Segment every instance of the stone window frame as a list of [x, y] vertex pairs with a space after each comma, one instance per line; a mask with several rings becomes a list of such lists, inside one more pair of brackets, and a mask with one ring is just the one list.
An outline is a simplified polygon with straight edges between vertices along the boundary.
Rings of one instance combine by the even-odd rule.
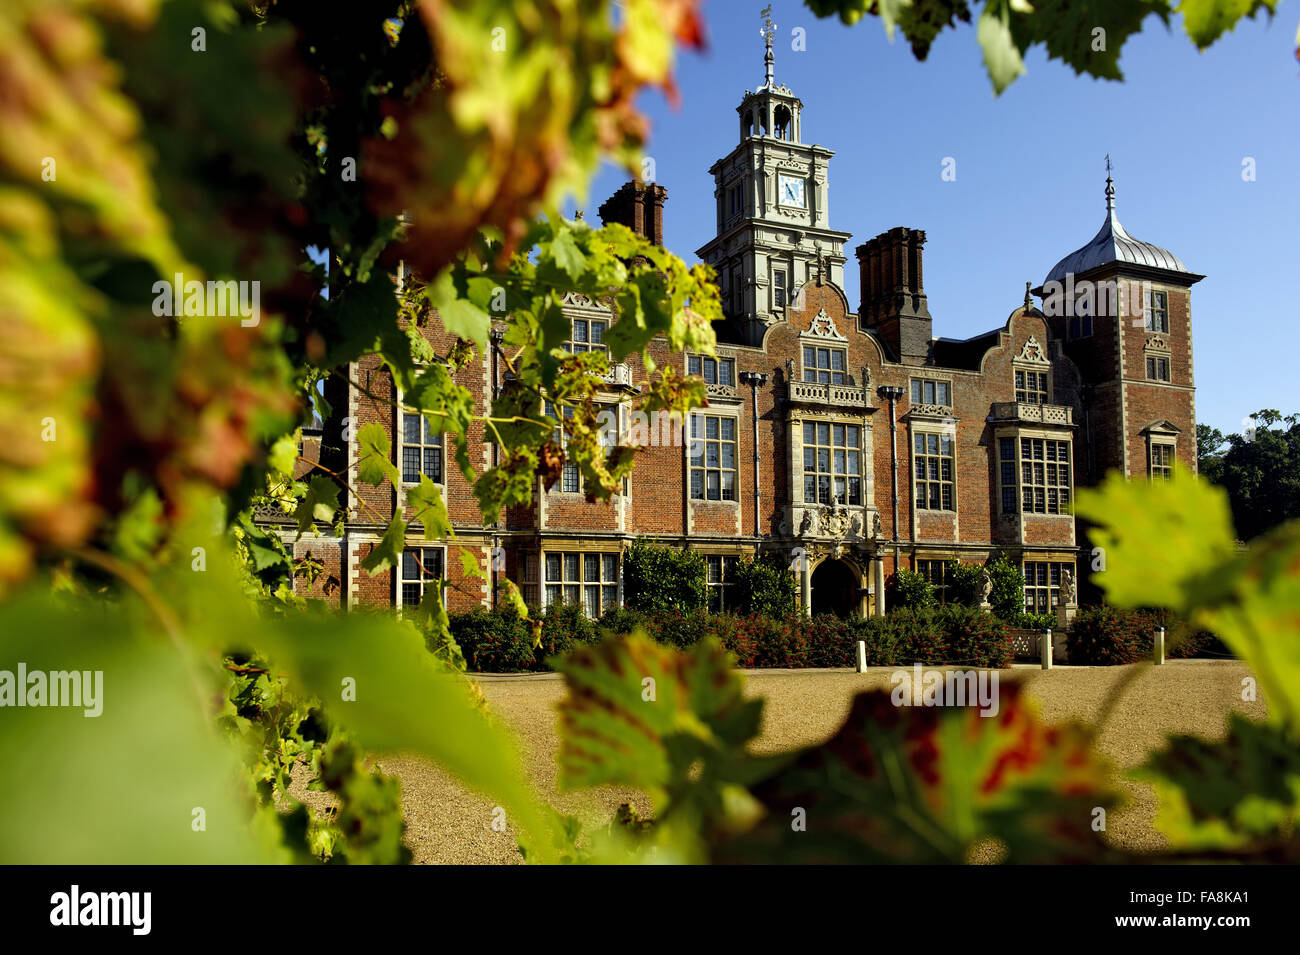
[[784, 310], [790, 301], [789, 290], [790, 286], [789, 271], [785, 266], [780, 267], [772, 266], [772, 310]]
[[[706, 412], [697, 410], [690, 413], [685, 424], [682, 444], [686, 469], [686, 481], [685, 492], [688, 502], [722, 503], [740, 505], [740, 476], [739, 471], [740, 449], [740, 407], [724, 407], [711, 408]], [[732, 467], [712, 466], [707, 464], [708, 444], [715, 440], [719, 445], [719, 463], [723, 459], [723, 444], [734, 444], [734, 458]], [[728, 420], [733, 423], [733, 438], [728, 440], [720, 438], [712, 439], [707, 437], [708, 419]], [[719, 498], [708, 498], [708, 472], [719, 472]], [[734, 473], [732, 498], [722, 498], [722, 476], [726, 472]], [[703, 496], [695, 497], [692, 490], [692, 473], [698, 470], [704, 473], [702, 481]], [[692, 453], [697, 439], [702, 443], [700, 459], [704, 463], [697, 465]], [[701, 435], [697, 437], [694, 432], [696, 421], [701, 422]], [[720, 422], [718, 431], [720, 436], [723, 430]]]
[[[1026, 557], [1021, 560], [1021, 571], [1025, 579], [1025, 612], [1030, 613], [1054, 613], [1060, 602], [1060, 585], [1063, 572], [1068, 569], [1072, 576], [1076, 575], [1075, 561], [1043, 560]], [[1039, 567], [1043, 568], [1042, 583], [1039, 583]], [[1035, 567], [1031, 577], [1030, 567]]]
[[[402, 557], [393, 573], [394, 584], [393, 601], [399, 613], [408, 607], [417, 607], [427, 588], [429, 581], [437, 581], [440, 586], [445, 586], [447, 569], [447, 546], [443, 544], [409, 543], [402, 550]], [[425, 557], [423, 553], [417, 558], [416, 578], [408, 578], [406, 556], [408, 552], [424, 552], [437, 552], [440, 566], [438, 576], [423, 576], [429, 571], [424, 565]], [[405, 588], [408, 584], [419, 587], [418, 599], [413, 605], [405, 602]]]
[[[609, 361], [609, 351], [608, 346], [605, 342], [605, 336], [613, 322], [607, 317], [599, 317], [587, 315], [570, 317], [571, 337], [560, 346], [572, 354], [584, 353], [594, 351], [603, 353]], [[579, 322], [583, 323], [587, 326], [585, 339], [579, 342], [577, 338], [577, 326]], [[600, 342], [593, 342], [591, 337], [594, 326], [601, 326]]]
[[[1167, 289], [1146, 288], [1143, 293], [1143, 326], [1147, 332], [1158, 334], [1168, 334], [1170, 330], [1169, 313], [1169, 293]], [[1155, 304], [1158, 295], [1161, 303], [1158, 308]]]
[[[914, 375], [909, 378], [909, 384], [907, 393], [910, 405], [914, 408], [944, 408], [951, 409], [954, 405], [954, 386], [952, 378], [932, 375]], [[934, 391], [935, 401], [925, 401], [925, 387], [927, 383], [934, 385]], [[940, 384], [945, 386], [947, 391], [947, 402], [938, 400]], [[917, 385], [920, 385], [920, 393], [921, 401], [916, 399]]]
[[[859, 419], [845, 420], [818, 417], [797, 419], [791, 422], [791, 429], [799, 429], [801, 458], [795, 462], [797, 477], [795, 486], [799, 489], [800, 503], [806, 507], [833, 507], [839, 505], [850, 507], [862, 507], [866, 505], [868, 484], [866, 471], [867, 451], [865, 447], [866, 431]], [[824, 473], [829, 479], [829, 501], [823, 503], [818, 492], [816, 500], [810, 501], [806, 499], [807, 453], [810, 448], [815, 451], [824, 449], [830, 452], [830, 470]], [[814, 430], [823, 425], [827, 427], [829, 443], [824, 445], [816, 441], [810, 446], [803, 436], [810, 425]], [[837, 501], [834, 494], [836, 477], [842, 477], [845, 483], [844, 501]], [[855, 503], [850, 502], [849, 481], [854, 478], [859, 480], [859, 500]], [[835, 470], [835, 451], [841, 447], [845, 453], [845, 470], [841, 472]], [[854, 475], [847, 470], [849, 454], [855, 451], [858, 455], [858, 471]], [[841, 446], [834, 443], [834, 431], [835, 427], [843, 427], [845, 431], [845, 444]], [[848, 444], [848, 428], [854, 428], [858, 432], [856, 445]], [[811, 473], [819, 480], [823, 472], [816, 470]]]
[[[1016, 446], [1019, 467], [1017, 473], [1021, 513], [1048, 516], [1068, 516], [1073, 496], [1073, 454], [1072, 441], [1066, 438], [1040, 435], [1022, 435], [1017, 439]], [[1026, 459], [1024, 446], [1028, 443], [1042, 442], [1044, 456], [1040, 458], [1032, 453]], [[1038, 507], [1037, 493], [1026, 509], [1027, 491], [1032, 490], [1036, 492], [1041, 488], [1043, 510]], [[1063, 483], [1059, 477], [1061, 467], [1067, 468], [1067, 478]], [[1059, 456], [1062, 446], [1068, 459], [1062, 465]], [[1041, 483], [1037, 478], [1037, 469], [1041, 464], [1043, 476]], [[1057, 473], [1057, 481], [1049, 479], [1053, 468]], [[1026, 482], [1025, 467], [1029, 467], [1030, 478]], [[1053, 492], [1056, 492], [1055, 511], [1052, 504]], [[1059, 455], [1054, 461], [1049, 458], [1052, 453]]]
[[[1030, 367], [1016, 364], [1013, 368], [1013, 381], [1016, 403], [1044, 405], [1051, 404], [1050, 367]], [[1034, 381], [1038, 383], [1034, 388], [1030, 388], [1030, 376], [1035, 376]]]
[[[422, 413], [406, 411], [403, 389], [394, 382], [395, 402], [394, 438], [393, 442], [396, 467], [399, 473], [398, 498], [400, 507], [405, 507], [405, 492], [407, 488], [417, 486], [421, 480], [407, 481], [405, 474], [404, 461], [406, 444], [405, 435], [405, 415], [412, 414], [421, 419], [421, 441], [419, 445], [421, 449], [432, 447], [424, 441], [428, 426], [428, 421]], [[438, 442], [437, 447], [441, 450], [440, 461], [441, 476], [437, 480], [430, 478], [446, 499], [447, 461], [447, 448], [446, 431], [437, 433]], [[420, 474], [424, 473], [424, 457], [422, 453]]]
[[[1177, 450], [1182, 431], [1167, 420], [1152, 422], [1140, 432], [1146, 443], [1146, 475], [1148, 480], [1153, 481], [1159, 479], [1172, 479], [1174, 464], [1177, 460]], [[1167, 449], [1169, 464], [1156, 466], [1156, 459], [1155, 448]], [[1162, 471], [1167, 471], [1167, 474], [1157, 474], [1157, 466]]]
[[[686, 362], [687, 374], [702, 377], [708, 385], [718, 385], [735, 388], [737, 382], [736, 361], [735, 356], [719, 354], [715, 357], [704, 355], [688, 354]], [[714, 380], [710, 381], [705, 372], [708, 362], [714, 362]], [[730, 380], [725, 382], [721, 380], [724, 366], [729, 368], [728, 376]], [[692, 364], [699, 364], [699, 370], [692, 369]]]
[[[734, 608], [732, 602], [728, 598], [736, 583], [735, 573], [741, 555], [733, 553], [703, 553], [706, 563], [707, 609], [711, 612], [725, 612]], [[714, 576], [715, 561], [718, 569], [717, 577]]]
[[[1167, 340], [1159, 334], [1147, 337], [1143, 352], [1144, 358], [1144, 372], [1147, 381], [1170, 383], [1172, 379], [1172, 362], [1171, 350]], [[1163, 378], [1160, 374], [1163, 366]]]
[[[849, 352], [846, 341], [833, 340], [800, 336], [799, 352], [800, 379], [802, 383], [814, 384], [849, 385], [853, 380], [849, 370]], [[809, 348], [814, 350], [814, 361], [817, 361], [816, 349], [828, 351], [828, 366], [823, 369], [818, 363], [810, 368], [806, 363], [806, 352]], [[843, 355], [842, 368], [834, 370], [832, 352]], [[819, 376], [824, 372], [830, 380], [823, 382], [815, 378], [811, 381], [807, 376], [810, 371]], [[838, 374], [843, 380], [837, 382], [832, 379]]]
[[[540, 591], [543, 609], [554, 604], [552, 590], [559, 590], [560, 604], [575, 602], [592, 619], [597, 619], [606, 611], [622, 605], [621, 551], [615, 549], [593, 550], [580, 547], [574, 544], [557, 543], [554, 547], [543, 547], [539, 560]], [[560, 573], [558, 577], [552, 577], [550, 557], [558, 558]], [[591, 579], [589, 573], [592, 558], [596, 558], [596, 579]], [[594, 589], [596, 600], [596, 613], [592, 615], [589, 599]], [[570, 600], [570, 591], [575, 591], [576, 601]], [[612, 559], [613, 574], [606, 572]]]
[[540, 602], [540, 570], [541, 556], [540, 551], [528, 549], [517, 549], [516, 556], [515, 581], [526, 606], [538, 606]]
[[[956, 513], [958, 502], [956, 485], [957, 457], [957, 437], [954, 429], [939, 429], [913, 426], [909, 431], [909, 468], [912, 502], [916, 511], [947, 513]], [[932, 458], [939, 462], [938, 479], [930, 478], [928, 465], [926, 478], [918, 478], [916, 471], [918, 460], [916, 442], [918, 438], [925, 438], [927, 450], [920, 455], [928, 462]], [[928, 489], [930, 485], [937, 485], [939, 492], [939, 506], [931, 506], [932, 495], [927, 493], [925, 503], [921, 503], [917, 496], [919, 490], [918, 482], [923, 482]], [[943, 490], [949, 489], [951, 506], [944, 506]], [[928, 450], [930, 437], [936, 438], [937, 453]], [[943, 461], [949, 462], [949, 478], [943, 478]], [[949, 443], [950, 451], [948, 455], [942, 454], [945, 439]]]
[[[913, 556], [913, 571], [924, 577], [930, 584], [937, 601], [941, 603], [948, 603], [948, 593], [951, 586], [949, 564], [957, 559], [951, 556], [941, 556], [928, 555], [920, 557]], [[940, 582], [936, 583], [933, 571], [937, 565], [939, 572]]]

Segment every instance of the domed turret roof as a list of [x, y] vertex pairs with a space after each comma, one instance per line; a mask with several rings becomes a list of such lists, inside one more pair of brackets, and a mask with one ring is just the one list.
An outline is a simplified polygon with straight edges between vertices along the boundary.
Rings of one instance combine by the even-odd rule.
[[1062, 281], [1069, 272], [1078, 275], [1103, 265], [1119, 262], [1185, 273], [1189, 272], [1180, 259], [1171, 252], [1153, 244], [1136, 239], [1129, 235], [1117, 219], [1115, 209], [1113, 180], [1108, 176], [1106, 189], [1107, 207], [1106, 219], [1098, 233], [1089, 243], [1060, 260], [1050, 271], [1044, 282]]

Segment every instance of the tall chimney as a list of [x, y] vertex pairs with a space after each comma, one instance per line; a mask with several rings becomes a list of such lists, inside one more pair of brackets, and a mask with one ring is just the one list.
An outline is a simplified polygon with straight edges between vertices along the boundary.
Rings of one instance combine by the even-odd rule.
[[663, 246], [663, 207], [666, 200], [666, 189], [662, 185], [635, 180], [627, 182], [599, 207], [598, 213], [604, 224], [619, 223], [650, 240], [656, 246]]
[[929, 359], [932, 334], [932, 320], [927, 306], [923, 283], [923, 248], [926, 238], [925, 231], [896, 227], [859, 246], [856, 251], [860, 266], [861, 292], [860, 320], [867, 329], [874, 329], [899, 361], [909, 364], [922, 364]]

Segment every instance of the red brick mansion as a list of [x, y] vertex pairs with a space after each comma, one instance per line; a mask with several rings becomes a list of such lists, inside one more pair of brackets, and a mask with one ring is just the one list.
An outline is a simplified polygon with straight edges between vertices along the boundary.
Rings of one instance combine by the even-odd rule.
[[[884, 612], [884, 581], [900, 566], [917, 570], [943, 590], [945, 562], [1008, 554], [1024, 568], [1028, 610], [1054, 608], [1063, 570], [1088, 576], [1088, 549], [1070, 507], [1076, 490], [1116, 468], [1135, 480], [1166, 477], [1175, 458], [1196, 468], [1190, 289], [1200, 279], [1168, 251], [1130, 237], [1116, 218], [1112, 181], [1107, 179], [1105, 216], [1096, 236], [1048, 270], [1042, 283], [989, 331], [965, 340], [936, 337], [924, 287], [924, 231], [895, 227], [854, 248], [862, 296], [855, 309], [842, 288], [849, 234], [831, 228], [830, 149], [805, 142], [801, 100], [771, 79], [739, 103], [736, 147], [713, 165], [717, 231], [697, 252], [717, 273], [727, 319], [718, 328], [717, 358], [670, 352], [665, 342], [651, 345], [655, 363], [705, 378], [709, 405], [688, 424], [691, 441], [639, 450], [634, 473], [610, 503], [587, 503], [574, 466], [548, 492], [539, 477], [531, 506], [511, 508], [496, 525], [484, 525], [468, 481], [448, 461], [443, 437], [392, 407], [392, 383], [377, 361], [357, 361], [348, 376], [367, 389], [329, 394], [337, 414], [359, 426], [377, 420], [389, 431], [403, 486], [362, 487], [342, 537], [296, 537], [296, 527], [282, 529], [297, 556], [311, 551], [340, 586], [328, 588], [333, 602], [404, 605], [445, 574], [449, 610], [492, 605], [497, 578], [512, 578], [532, 604], [576, 600], [593, 616], [621, 602], [621, 554], [637, 538], [695, 550], [707, 558], [712, 606], [727, 607], [730, 577], [738, 557], [774, 550], [795, 565], [805, 610], [843, 614]], [[371, 578], [360, 566], [411, 483], [425, 475], [442, 485], [457, 539], [428, 541], [397, 569]], [[604, 221], [619, 221], [662, 244], [665, 191], [661, 185], [628, 182], [599, 209]], [[613, 315], [598, 303], [570, 300], [574, 349], [599, 349]], [[482, 413], [504, 379], [499, 355], [491, 348], [457, 377], [478, 399]], [[609, 373], [606, 400], [613, 409], [646, 379], [636, 356]], [[309, 448], [332, 447], [342, 461], [355, 463], [357, 451], [329, 421], [304, 439]], [[475, 554], [487, 580], [464, 576], [458, 549]], [[486, 440], [476, 446], [476, 467], [490, 468], [495, 450]], [[436, 324], [425, 332], [440, 350], [452, 343]]]

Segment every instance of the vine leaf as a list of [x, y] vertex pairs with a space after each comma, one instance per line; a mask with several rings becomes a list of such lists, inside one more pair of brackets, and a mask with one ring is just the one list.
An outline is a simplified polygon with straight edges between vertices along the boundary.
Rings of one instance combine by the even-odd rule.
[[330, 478], [320, 475], [313, 475], [307, 483], [305, 493], [295, 509], [294, 516], [297, 521], [300, 533], [306, 533], [313, 527], [316, 520], [325, 523], [332, 522], [339, 506], [338, 498], [340, 491], [339, 485]]
[[395, 464], [391, 460], [391, 441], [381, 424], [373, 422], [361, 427], [356, 433], [358, 449], [358, 477], [361, 481], [377, 486], [387, 479], [396, 487], [400, 482], [400, 475]]
[[[979, 840], [995, 837], [1007, 847], [1009, 862], [1099, 861], [1108, 853], [1092, 826], [1095, 807], [1108, 809], [1119, 801], [1105, 764], [1092, 748], [1090, 731], [1078, 724], [1048, 726], [1041, 723], [1018, 684], [1002, 685], [996, 715], [986, 717], [974, 706], [903, 707], [895, 705], [888, 690], [859, 694], [842, 728], [826, 744], [805, 750], [786, 766], [751, 790], [768, 812], [754, 829], [719, 847], [717, 861], [801, 863], [961, 863]], [[791, 825], [800, 809], [807, 815], [804, 832]]]
[[379, 542], [374, 545], [370, 552], [362, 561], [361, 565], [372, 577], [400, 564], [405, 543], [406, 523], [400, 515], [394, 515]]
[[1187, 849], [1237, 848], [1259, 839], [1266, 839], [1293, 827], [1300, 816], [1300, 749], [1283, 728], [1254, 722], [1235, 712], [1230, 717], [1226, 739], [1216, 743], [1189, 736], [1173, 736], [1133, 776], [1154, 785], [1158, 798], [1157, 828], [1175, 845]]
[[640, 789], [650, 795], [661, 824], [676, 813], [705, 828], [728, 823], [748, 800], [740, 786], [751, 777], [752, 769], [746, 762], [744, 746], [758, 734], [763, 701], [744, 697], [742, 676], [733, 669], [733, 659], [713, 638], [706, 638], [684, 653], [660, 645], [638, 633], [576, 650], [564, 658], [549, 662], [565, 676], [568, 694], [560, 705], [559, 784], [562, 790], [613, 784]]
[[430, 540], [455, 537], [454, 532], [438, 487], [427, 474], [421, 474], [420, 484], [405, 489], [405, 498], [407, 506], [412, 509], [411, 522], [418, 522], [423, 526], [425, 540]]

